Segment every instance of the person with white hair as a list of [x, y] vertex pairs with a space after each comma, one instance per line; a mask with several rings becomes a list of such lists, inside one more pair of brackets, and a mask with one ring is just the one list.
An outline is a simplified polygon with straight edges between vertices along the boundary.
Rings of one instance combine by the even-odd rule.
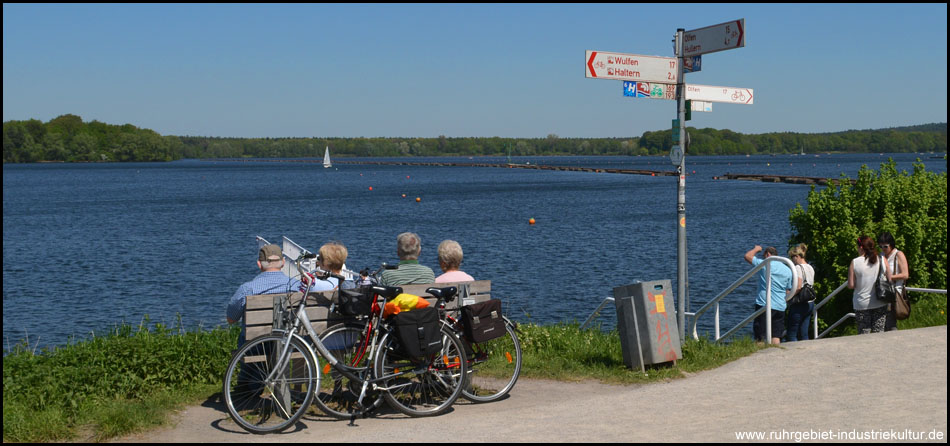
[[438, 247], [438, 258], [443, 274], [435, 278], [436, 283], [472, 281], [475, 279], [468, 274], [460, 270], [460, 266], [463, 256], [463, 252], [459, 243], [453, 240], [444, 240]]

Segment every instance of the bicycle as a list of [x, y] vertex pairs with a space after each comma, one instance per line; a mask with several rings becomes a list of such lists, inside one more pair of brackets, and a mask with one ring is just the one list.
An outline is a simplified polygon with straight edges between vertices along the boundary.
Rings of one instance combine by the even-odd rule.
[[469, 368], [461, 396], [475, 403], [493, 402], [503, 398], [511, 391], [519, 377], [522, 363], [522, 352], [516, 324], [503, 315], [505, 334], [497, 338], [482, 342], [473, 342], [465, 336], [465, 324], [459, 315], [461, 306], [450, 312], [445, 310], [445, 302], [440, 301], [436, 302], [442, 313], [442, 323], [453, 330], [462, 341], [465, 348]]
[[[232, 357], [224, 377], [223, 391], [226, 408], [233, 420], [248, 432], [259, 434], [282, 431], [300, 419], [313, 402], [326, 414], [350, 416], [351, 426], [358, 415], [363, 415], [376, 404], [375, 399], [368, 409], [362, 404], [368, 393], [378, 391], [394, 409], [413, 417], [438, 415], [446, 411], [460, 395], [467, 370], [467, 362], [461, 341], [454, 333], [440, 326], [441, 347], [438, 353], [419, 358], [409, 357], [401, 352], [398, 340], [382, 316], [382, 304], [402, 293], [401, 288], [374, 285], [365, 290], [371, 293], [370, 320], [375, 324], [368, 324], [368, 335], [355, 340], [365, 339], [370, 344], [356, 351], [364, 352], [364, 358], [349, 365], [336, 358], [346, 347], [334, 349], [335, 356], [312, 328], [305, 307], [308, 293], [313, 281], [309, 281], [298, 303], [289, 306], [282, 316], [291, 328], [278, 329], [245, 343]], [[334, 389], [337, 376], [346, 378], [346, 390], [357, 395], [345, 411], [327, 406], [333, 399], [314, 398], [322, 389], [318, 355], [326, 361], [326, 370], [334, 372]], [[304, 254], [295, 261], [300, 272], [302, 259], [313, 258], [314, 254]], [[343, 338], [324, 336], [335, 341]], [[322, 278], [331, 277], [328, 271]]]
[[[441, 288], [438, 295], [431, 292], [432, 287], [425, 291], [436, 298], [436, 306], [439, 310], [442, 324], [456, 334], [463, 344], [468, 362], [468, 371], [461, 396], [472, 402], [481, 403], [497, 401], [503, 398], [511, 391], [520, 375], [522, 360], [522, 352], [517, 332], [517, 325], [504, 316], [505, 333], [498, 338], [482, 342], [473, 342], [465, 336], [465, 324], [460, 316], [460, 306], [448, 312], [445, 305], [455, 299], [457, 288]], [[325, 333], [338, 333], [342, 337], [357, 339], [360, 333], [368, 330], [358, 322], [334, 325]], [[386, 267], [384, 263], [384, 267], [369, 275], [378, 281], [379, 273]], [[347, 358], [353, 355], [347, 352]]]

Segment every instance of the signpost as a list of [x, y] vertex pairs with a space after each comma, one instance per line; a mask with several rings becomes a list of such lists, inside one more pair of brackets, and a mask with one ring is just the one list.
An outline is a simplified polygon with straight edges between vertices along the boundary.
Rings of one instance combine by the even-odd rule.
[[744, 19], [732, 21], [684, 32], [684, 40], [683, 54], [678, 54], [681, 56], [693, 56], [742, 47], [745, 45], [745, 32]]
[[[747, 105], [753, 104], [754, 96], [754, 89], [737, 87], [728, 87], [685, 84], [686, 90], [686, 100], [693, 102], [692, 111], [711, 111], [711, 102], [720, 102]], [[649, 98], [675, 100], [675, 84], [623, 81], [624, 96], [633, 97], [644, 97]]]
[[678, 66], [677, 59], [673, 58], [586, 50], [586, 77], [591, 78], [651, 82], [658, 82], [675, 83]]
[[686, 99], [710, 102], [720, 102], [749, 105], [753, 104], [753, 90], [748, 88], [727, 87], [686, 84]]
[[[685, 124], [688, 118], [686, 101], [690, 100], [689, 111], [712, 111], [712, 101], [748, 105], [753, 103], [753, 90], [748, 88], [722, 87], [685, 84], [685, 73], [701, 71], [701, 55], [745, 46], [745, 19], [736, 20], [689, 31], [679, 27], [674, 37], [674, 58], [594, 51], [588, 50], [585, 55], [586, 78], [623, 80], [623, 96], [678, 100], [676, 117], [673, 121], [672, 138], [674, 144], [670, 152], [670, 159], [678, 172], [676, 216], [677, 234], [677, 321], [681, 343], [685, 340], [685, 315], [688, 296], [685, 209], [685, 155], [689, 148], [689, 140]], [[771, 320], [767, 318], [766, 332], [771, 331]]]

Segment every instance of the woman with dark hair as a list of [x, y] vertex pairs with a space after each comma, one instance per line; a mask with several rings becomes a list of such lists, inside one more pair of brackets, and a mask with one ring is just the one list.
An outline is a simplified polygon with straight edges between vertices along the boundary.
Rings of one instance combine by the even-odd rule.
[[[878, 243], [882, 253], [886, 259], [887, 263], [885, 266], [891, 273], [890, 279], [897, 288], [900, 293], [903, 289], [905, 280], [909, 279], [909, 269], [907, 260], [903, 252], [896, 249], [896, 243], [894, 237], [888, 232], [883, 232], [878, 239]], [[885, 331], [897, 330], [896, 307], [892, 302], [888, 307], [885, 325]]]
[[887, 304], [877, 298], [875, 283], [882, 269], [888, 281], [891, 273], [886, 268], [881, 268], [883, 258], [878, 254], [877, 247], [873, 239], [863, 234], [857, 241], [856, 249], [860, 255], [853, 259], [849, 266], [848, 279], [848, 288], [853, 289], [853, 306], [855, 313], [858, 334], [884, 332], [887, 309]]

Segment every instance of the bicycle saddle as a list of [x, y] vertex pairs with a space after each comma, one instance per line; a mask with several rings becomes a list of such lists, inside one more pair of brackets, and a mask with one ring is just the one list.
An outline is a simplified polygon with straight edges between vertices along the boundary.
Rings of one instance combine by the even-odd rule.
[[384, 297], [389, 300], [403, 293], [402, 287], [391, 287], [379, 285], [373, 285], [371, 288], [374, 293]]
[[451, 302], [455, 298], [457, 291], [457, 287], [451, 287], [440, 288], [432, 287], [428, 288], [424, 291], [438, 299], [442, 299], [446, 302]]

